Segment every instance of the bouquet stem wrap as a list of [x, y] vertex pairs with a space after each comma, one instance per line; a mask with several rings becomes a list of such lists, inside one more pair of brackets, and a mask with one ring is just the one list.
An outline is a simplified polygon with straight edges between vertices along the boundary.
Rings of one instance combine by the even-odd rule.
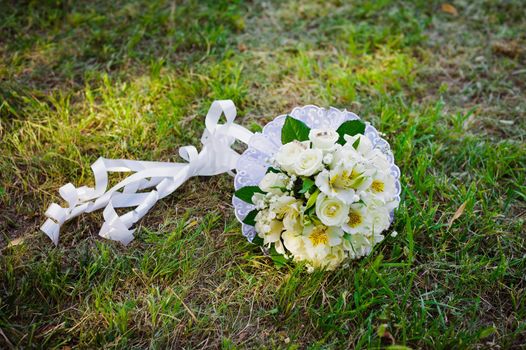
[[[157, 201], [171, 194], [190, 178], [196, 176], [210, 176], [228, 172], [234, 169], [240, 155], [230, 147], [237, 140], [247, 144], [252, 136], [252, 132], [234, 122], [236, 111], [234, 103], [230, 100], [213, 101], [205, 119], [205, 130], [201, 138], [202, 148], [200, 152], [192, 145], [179, 148], [179, 154], [187, 163], [179, 163], [99, 158], [91, 167], [95, 180], [95, 187], [82, 186], [77, 188], [70, 182], [59, 189], [60, 196], [68, 203], [67, 207], [52, 203], [45, 213], [48, 218], [40, 228], [57, 246], [61, 226], [69, 220], [83, 213], [91, 212], [103, 208], [104, 222], [99, 233], [101, 237], [118, 241], [126, 245], [133, 240], [134, 231], [131, 227], [153, 207]], [[113, 172], [132, 172], [134, 173], [108, 190], [108, 175]], [[119, 216], [114, 208], [135, 208], [125, 214]], [[226, 123], [218, 124], [222, 113], [226, 118]], [[151, 188], [149, 192], [143, 191]]]

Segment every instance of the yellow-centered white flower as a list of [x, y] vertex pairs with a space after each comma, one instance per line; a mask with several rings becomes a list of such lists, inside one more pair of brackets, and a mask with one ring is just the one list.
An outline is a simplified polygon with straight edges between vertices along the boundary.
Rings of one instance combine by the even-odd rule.
[[318, 218], [324, 225], [329, 226], [340, 226], [344, 224], [347, 219], [349, 209], [349, 205], [346, 204], [342, 201], [334, 197], [329, 197], [322, 193], [317, 197], [316, 202], [316, 214]]
[[332, 249], [342, 244], [343, 231], [338, 227], [329, 227], [321, 224], [319, 225], [309, 225], [304, 228], [302, 237], [304, 242], [305, 250], [307, 257], [307, 261], [316, 267], [321, 267], [326, 265], [325, 262], [334, 250]]
[[339, 134], [335, 130], [327, 129], [311, 129], [309, 133], [309, 139], [312, 143], [314, 149], [315, 148], [325, 151], [331, 150], [339, 139]]
[[363, 233], [367, 235], [372, 234], [372, 222], [371, 213], [369, 209], [366, 205], [359, 203], [351, 204], [346, 220], [343, 225], [343, 230], [348, 233], [352, 234]]
[[296, 232], [301, 232], [302, 228], [301, 217], [301, 211], [302, 201], [295, 198], [291, 196], [281, 196], [274, 202], [270, 206], [270, 211], [274, 212], [278, 219], [282, 220], [284, 229], [289, 231]]
[[307, 239], [305, 241], [308, 247], [321, 248], [324, 246], [336, 246], [342, 242], [342, 237], [344, 232], [338, 227], [330, 227], [321, 224], [317, 225], [312, 224], [305, 227], [303, 231], [303, 237]]
[[396, 190], [395, 179], [390, 173], [386, 172], [376, 171], [371, 177], [371, 181], [367, 190], [369, 192], [373, 194], [375, 198], [379, 199], [384, 202], [392, 200], [396, 194]]
[[356, 195], [357, 191], [364, 191], [369, 185], [371, 180], [365, 167], [360, 163], [343, 163], [332, 170], [324, 170], [317, 175], [315, 181], [316, 186], [325, 194], [330, 197], [336, 197], [345, 203], [350, 204], [359, 200], [359, 197]]

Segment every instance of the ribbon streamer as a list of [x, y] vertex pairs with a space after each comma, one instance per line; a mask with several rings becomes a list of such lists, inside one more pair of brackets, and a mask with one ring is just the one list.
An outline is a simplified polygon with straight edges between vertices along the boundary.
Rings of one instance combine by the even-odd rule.
[[[234, 122], [236, 111], [234, 103], [230, 100], [213, 101], [205, 119], [205, 130], [201, 138], [202, 148], [200, 153], [194, 146], [184, 146], [179, 149], [179, 154], [188, 163], [158, 162], [100, 158], [91, 165], [95, 180], [95, 188], [84, 186], [77, 188], [69, 182], [59, 189], [60, 196], [68, 203], [68, 207], [62, 207], [55, 203], [51, 204], [45, 213], [48, 218], [40, 229], [58, 246], [60, 227], [67, 221], [83, 213], [95, 211], [104, 207], [103, 216], [105, 220], [98, 235], [105, 238], [118, 241], [126, 245], [133, 240], [134, 230], [130, 228], [153, 207], [157, 201], [169, 195], [179, 188], [185, 181], [194, 176], [212, 176], [233, 170], [240, 155], [230, 147], [237, 139], [247, 145], [253, 133]], [[112, 172], [136, 172], [108, 190], [108, 175]], [[120, 217], [114, 208], [136, 207]], [[222, 113], [226, 118], [226, 123], [218, 124]], [[139, 192], [149, 188], [154, 188], [149, 192]]]

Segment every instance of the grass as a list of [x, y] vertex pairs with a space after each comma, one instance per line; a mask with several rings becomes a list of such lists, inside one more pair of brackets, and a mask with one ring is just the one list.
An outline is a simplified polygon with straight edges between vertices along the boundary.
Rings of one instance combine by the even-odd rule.
[[[1, 348], [98, 348], [342, 348], [520, 348], [526, 341], [526, 228], [526, 84], [526, 22], [521, 12], [522, 1], [453, 1], [457, 15], [443, 11], [441, 2], [353, 1], [250, 1], [50, 1], [3, 1], [0, 16], [0, 342]], [[54, 247], [39, 230], [45, 208], [58, 197], [57, 188], [70, 181], [78, 185], [92, 182], [89, 165], [100, 156], [152, 160], [176, 160], [178, 146], [198, 143], [206, 110], [214, 99], [234, 99], [241, 123], [255, 129], [297, 105], [314, 104], [351, 109], [386, 133], [402, 171], [403, 199], [393, 227], [399, 235], [387, 238], [370, 256], [333, 272], [305, 273], [303, 266], [275, 267], [270, 259], [242, 237], [231, 208], [232, 180], [229, 176], [193, 179], [160, 203], [140, 222], [136, 240], [127, 247], [97, 237], [101, 212], [82, 216], [63, 227], [60, 246]], [[453, 215], [465, 204], [463, 213], [452, 222]]]

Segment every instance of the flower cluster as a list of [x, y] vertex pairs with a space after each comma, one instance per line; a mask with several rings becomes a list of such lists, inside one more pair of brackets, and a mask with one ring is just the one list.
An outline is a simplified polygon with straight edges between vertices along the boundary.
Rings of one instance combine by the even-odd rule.
[[282, 134], [283, 144], [271, 161], [272, 165], [258, 185], [242, 188], [236, 192], [237, 196], [255, 205], [255, 210], [247, 216], [245, 223], [254, 225], [258, 236], [266, 247], [274, 247], [276, 252], [296, 261], [305, 261], [310, 269], [319, 267], [333, 270], [347, 257], [354, 259], [370, 254], [373, 246], [383, 240], [382, 232], [390, 226], [392, 211], [398, 206], [396, 180], [390, 172], [390, 165], [384, 153], [374, 147], [369, 139], [363, 135], [365, 125], [360, 121], [354, 121], [335, 130], [323, 129], [310, 129], [299, 121], [288, 116]]

